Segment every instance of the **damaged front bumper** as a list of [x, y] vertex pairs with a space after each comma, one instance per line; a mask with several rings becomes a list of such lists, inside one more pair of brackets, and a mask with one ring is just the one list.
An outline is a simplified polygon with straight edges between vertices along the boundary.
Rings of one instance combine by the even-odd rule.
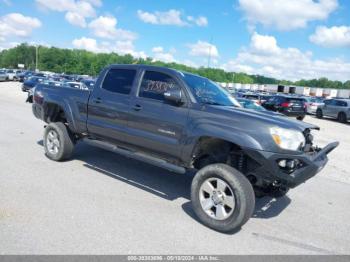
[[[251, 175], [261, 179], [266, 184], [278, 184], [290, 188], [294, 188], [314, 176], [322, 170], [328, 161], [327, 155], [339, 145], [339, 142], [333, 142], [324, 147], [323, 149], [308, 153], [298, 154], [285, 154], [247, 149], [245, 151], [250, 157], [256, 161], [259, 165]], [[284, 160], [289, 161], [293, 161], [297, 164], [291, 169], [283, 169], [279, 163]]]

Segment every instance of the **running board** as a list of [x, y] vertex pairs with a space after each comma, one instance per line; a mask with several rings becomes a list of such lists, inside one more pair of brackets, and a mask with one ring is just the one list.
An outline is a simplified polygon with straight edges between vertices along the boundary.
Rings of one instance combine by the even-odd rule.
[[98, 147], [109, 151], [117, 153], [126, 157], [141, 161], [156, 166], [160, 167], [175, 173], [184, 174], [186, 173], [186, 169], [182, 167], [169, 163], [164, 160], [138, 152], [134, 152], [114, 145], [107, 142], [85, 138], [83, 141], [88, 144], [92, 146]]

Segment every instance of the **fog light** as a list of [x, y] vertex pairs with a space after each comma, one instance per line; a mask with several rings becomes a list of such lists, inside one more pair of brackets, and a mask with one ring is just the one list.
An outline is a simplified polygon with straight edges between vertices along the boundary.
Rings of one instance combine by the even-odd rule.
[[281, 168], [290, 170], [294, 169], [298, 166], [299, 162], [299, 160], [297, 159], [282, 159], [278, 161], [279, 168], [280, 166]]
[[283, 159], [284, 160], [280, 160], [278, 163], [279, 166], [283, 168], [285, 168], [287, 164], [287, 160]]

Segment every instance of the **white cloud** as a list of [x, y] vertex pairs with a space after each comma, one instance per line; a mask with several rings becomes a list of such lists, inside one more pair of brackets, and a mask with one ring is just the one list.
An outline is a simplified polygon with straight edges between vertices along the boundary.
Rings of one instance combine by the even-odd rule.
[[318, 45], [325, 47], [350, 47], [350, 26], [335, 26], [331, 27], [319, 26], [318, 28], [317, 26], [315, 33], [309, 37], [310, 41]]
[[143, 22], [147, 23], [164, 25], [168, 25], [185, 26], [186, 22], [182, 20], [180, 11], [174, 9], [170, 9], [172, 10], [161, 12], [157, 11], [153, 13], [145, 12], [141, 10], [137, 11], [138, 16]]
[[174, 51], [175, 50], [170, 50], [169, 52], [165, 52], [163, 47], [159, 46], [152, 48], [153, 56], [153, 61], [162, 61], [167, 63], [176, 62], [176, 61], [173, 55]]
[[250, 45], [252, 50], [253, 51], [259, 53], [271, 54], [275, 54], [279, 52], [280, 50], [281, 49], [277, 46], [277, 42], [275, 38], [271, 36], [264, 35], [260, 35], [255, 32], [254, 32], [252, 36]]
[[82, 49], [93, 52], [97, 53], [99, 52], [103, 52], [103, 50], [102, 49], [98, 47], [97, 42], [95, 39], [83, 37], [79, 39], [74, 39], [72, 43], [74, 47], [78, 49]]
[[74, 39], [72, 42], [73, 47], [78, 49], [82, 49], [96, 53], [109, 53], [113, 52], [117, 53], [121, 55], [130, 54], [135, 57], [140, 58], [145, 58], [147, 57], [144, 51], [135, 51], [134, 45], [132, 41], [125, 41], [105, 42], [99, 43], [96, 39], [84, 37], [83, 37], [79, 39]]
[[67, 12], [65, 16], [65, 18], [70, 24], [84, 28], [86, 27], [86, 21], [84, 17], [78, 13], [72, 12]]
[[219, 53], [217, 47], [214, 45], [204, 41], [200, 41], [200, 40], [196, 43], [187, 45], [190, 49], [189, 55], [190, 54], [191, 56], [208, 57], [209, 55], [214, 58], [215, 58], [219, 57]]
[[187, 19], [189, 22], [192, 22], [198, 26], [199, 26], [203, 27], [208, 25], [208, 22], [207, 18], [203, 16], [199, 16], [198, 18], [194, 18], [193, 16], [188, 16]]
[[90, 3], [95, 6], [99, 6], [98, 7], [102, 6], [102, 1], [100, 0], [85, 0], [85, 1]]
[[86, 18], [91, 18], [96, 16], [95, 6], [101, 6], [102, 2], [99, 0], [82, 0], [78, 1], [74, 0], [36, 0], [37, 5], [42, 9], [47, 10], [62, 12], [66, 12], [65, 17], [67, 21], [73, 25], [82, 27], [86, 27]]
[[111, 16], [100, 16], [89, 23], [88, 27], [91, 29], [94, 35], [101, 38], [114, 39], [133, 41], [137, 38], [137, 34], [127, 30], [116, 28], [117, 23], [117, 19], [115, 17]]
[[153, 47], [152, 50], [153, 53], [159, 53], [164, 52], [164, 51], [163, 47], [159, 46], [155, 47]]
[[195, 23], [199, 26], [206, 26], [208, 25], [208, 21], [206, 17], [202, 16], [198, 17], [195, 21]]
[[[296, 48], [285, 48], [279, 47], [275, 38], [271, 36], [265, 36], [254, 33], [251, 40], [250, 46], [242, 49], [237, 55], [237, 57], [222, 66], [225, 69], [230, 71], [243, 72], [250, 74], [259, 74], [281, 79], [295, 80], [304, 79], [310, 79], [322, 77], [326, 77], [330, 79], [344, 81], [349, 79], [350, 71], [350, 62], [344, 61], [340, 59], [336, 59], [324, 60], [314, 59], [312, 53], [308, 51], [304, 52]], [[255, 42], [259, 40], [259, 45]]]
[[19, 13], [11, 13], [0, 17], [0, 39], [2, 38], [4, 40], [10, 37], [26, 37], [30, 36], [30, 35], [34, 29], [41, 27], [41, 23], [39, 19], [33, 17], [25, 16]]
[[21, 43], [15, 42], [11, 42], [5, 41], [7, 42], [2, 42], [2, 40], [0, 37], [0, 51], [7, 49], [9, 49], [15, 47]]
[[141, 58], [145, 59], [147, 56], [144, 51], [135, 51], [135, 48], [133, 42], [128, 40], [129, 41], [116, 41], [115, 45], [112, 49], [112, 51], [123, 55], [128, 54], [129, 54], [137, 58]]
[[311, 0], [244, 0], [239, 0], [240, 9], [244, 12], [250, 28], [259, 23], [267, 27], [277, 28], [279, 30], [290, 30], [305, 27], [309, 21], [322, 20], [327, 19], [330, 13], [334, 11], [338, 6], [338, 0], [319, 0], [317, 1]]
[[187, 16], [186, 19], [183, 16], [182, 12], [178, 10], [172, 9], [170, 9], [170, 10], [162, 12], [158, 11], [153, 12], [148, 12], [140, 10], [137, 11], [138, 18], [144, 22], [146, 23], [159, 25], [163, 25], [186, 26], [193, 25], [202, 26], [207, 26], [208, 22], [207, 18], [203, 16], [199, 16], [198, 18], [194, 18], [193, 16]]

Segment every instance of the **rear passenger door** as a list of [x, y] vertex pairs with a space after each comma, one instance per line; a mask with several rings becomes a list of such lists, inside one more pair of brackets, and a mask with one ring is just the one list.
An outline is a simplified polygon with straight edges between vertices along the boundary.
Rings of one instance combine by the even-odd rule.
[[[188, 115], [189, 109], [184, 88], [180, 85], [179, 81], [172, 76], [164, 72], [156, 71], [144, 71], [139, 87], [132, 99], [130, 106], [129, 121], [129, 132], [127, 135], [127, 142], [143, 151], [151, 153], [167, 159], [180, 159], [183, 140], [186, 133], [186, 126], [188, 119]], [[185, 100], [182, 105], [175, 105], [164, 100], [164, 92], [173, 88], [182, 90]]]
[[94, 88], [88, 103], [88, 115], [87, 126], [88, 130], [91, 135], [111, 142], [122, 143], [125, 141], [125, 134], [127, 131], [127, 117], [130, 105], [130, 93], [134, 84], [137, 72], [135, 69], [111, 68], [106, 73], [104, 79], [100, 85]]
[[325, 105], [323, 109], [323, 114], [327, 116], [334, 117], [338, 116], [337, 115], [336, 110], [337, 112], [336, 107], [336, 100], [332, 99], [331, 100], [327, 100], [325, 101]]
[[336, 100], [335, 112], [337, 117], [339, 116], [337, 115], [341, 112], [345, 112], [346, 111], [347, 103], [344, 101], [340, 100]]

